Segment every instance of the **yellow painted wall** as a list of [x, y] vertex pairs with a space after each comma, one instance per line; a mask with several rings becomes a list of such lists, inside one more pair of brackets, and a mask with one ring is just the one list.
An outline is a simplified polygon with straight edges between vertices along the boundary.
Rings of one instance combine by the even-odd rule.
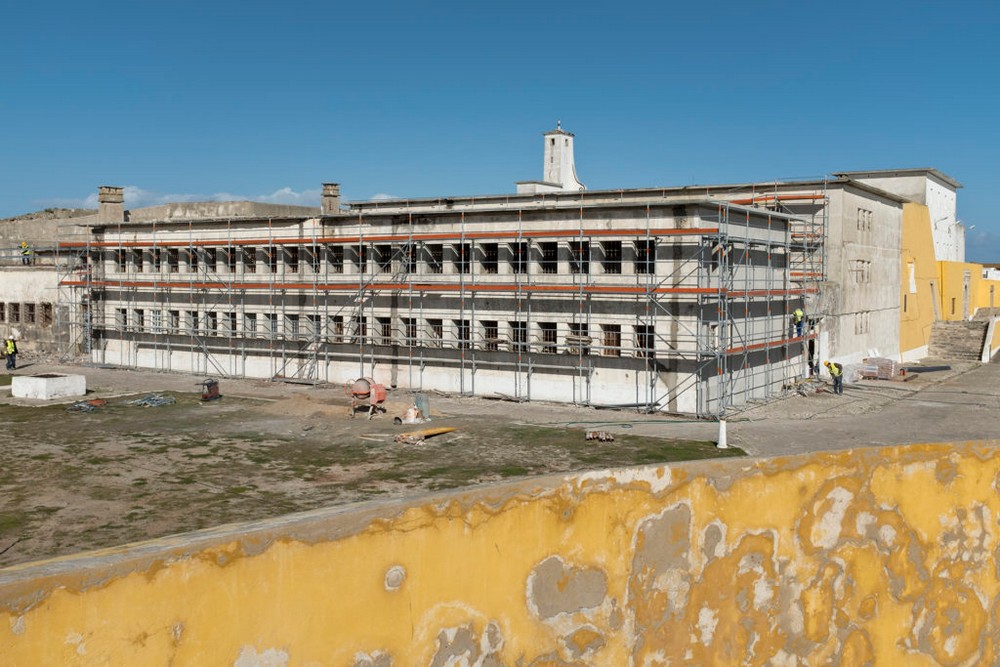
[[[938, 271], [941, 288], [941, 318], [947, 320], [963, 320], [963, 296], [965, 272], [969, 272], [969, 313], [974, 315], [977, 308], [1000, 308], [1000, 281], [988, 280], [982, 277], [982, 264], [951, 262], [938, 262]], [[1000, 335], [995, 334], [990, 347], [994, 351], [1000, 348]]]
[[940, 299], [936, 283], [938, 279], [938, 267], [935, 256], [929, 211], [925, 205], [912, 203], [903, 204], [900, 275], [900, 351], [903, 356], [929, 344], [931, 327], [934, 321], [934, 299]]
[[735, 459], [549, 478], [402, 504], [375, 504], [316, 512], [0, 571], [0, 660], [6, 665], [427, 665], [431, 664], [556, 665], [979, 665], [1000, 660], [1000, 579], [995, 558], [1000, 542], [1000, 442], [876, 448], [756, 461]]

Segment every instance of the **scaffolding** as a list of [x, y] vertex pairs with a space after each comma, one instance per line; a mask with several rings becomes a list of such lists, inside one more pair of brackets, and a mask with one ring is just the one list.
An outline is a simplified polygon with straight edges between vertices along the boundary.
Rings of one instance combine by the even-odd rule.
[[[774, 395], [802, 366], [803, 337], [791, 335], [789, 317], [821, 281], [825, 221], [728, 203], [663, 200], [642, 203], [465, 211], [372, 213], [360, 207], [348, 215], [325, 218], [222, 219], [108, 224], [58, 244], [67, 261], [60, 279], [60, 309], [65, 316], [65, 351], [89, 352], [95, 362], [126, 367], [315, 383], [344, 381], [345, 377], [387, 375], [387, 383], [418, 391], [433, 388], [464, 395], [498, 395], [515, 400], [560, 399], [583, 405], [609, 404], [606, 377], [631, 379], [630, 393], [614, 392], [615, 405], [720, 418], [740, 404]], [[503, 223], [481, 224], [485, 214], [504, 216]], [[624, 210], [630, 224], [611, 221]]]

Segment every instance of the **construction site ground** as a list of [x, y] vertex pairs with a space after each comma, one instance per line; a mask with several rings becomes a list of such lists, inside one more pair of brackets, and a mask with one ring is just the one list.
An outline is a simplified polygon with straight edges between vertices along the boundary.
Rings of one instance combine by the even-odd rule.
[[[995, 439], [1000, 431], [1000, 364], [955, 363], [947, 370], [919, 374], [907, 382], [869, 381], [848, 385], [841, 397], [826, 391], [801, 395], [791, 388], [788, 396], [742, 410], [727, 419], [729, 450], [715, 448], [720, 425], [711, 421], [547, 403], [530, 403], [428, 394], [432, 421], [419, 425], [393, 424], [415, 400], [411, 391], [390, 391], [385, 412], [368, 421], [363, 413], [349, 419], [349, 401], [342, 386], [220, 379], [222, 400], [201, 402], [201, 376], [56, 364], [23, 358], [18, 374], [69, 373], [86, 375], [89, 398], [108, 401], [91, 413], [66, 410], [75, 398], [57, 402], [11, 398], [8, 375], [0, 381], [0, 456], [0, 567], [246, 520], [255, 520], [319, 507], [411, 495], [526, 476], [734, 455], [775, 456], [818, 450], [923, 442]], [[409, 446], [395, 443], [399, 433], [434, 427], [451, 427], [455, 430]], [[127, 402], [158, 392], [176, 401], [160, 407], [136, 407]], [[614, 442], [585, 439], [588, 430], [614, 435]]]

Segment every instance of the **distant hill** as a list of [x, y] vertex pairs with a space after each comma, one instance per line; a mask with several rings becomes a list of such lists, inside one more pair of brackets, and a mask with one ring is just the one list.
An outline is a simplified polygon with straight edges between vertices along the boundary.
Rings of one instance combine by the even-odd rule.
[[96, 214], [97, 209], [57, 208], [48, 208], [40, 211], [24, 214], [4, 219], [0, 219], [0, 223], [43, 221], [60, 220]]

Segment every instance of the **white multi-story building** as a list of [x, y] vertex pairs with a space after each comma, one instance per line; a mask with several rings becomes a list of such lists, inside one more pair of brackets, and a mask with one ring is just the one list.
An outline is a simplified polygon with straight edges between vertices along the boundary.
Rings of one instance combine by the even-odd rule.
[[[720, 416], [731, 408], [775, 394], [825, 357], [852, 362], [871, 355], [899, 357], [901, 206], [912, 198], [932, 202], [942, 217], [954, 213], [954, 181], [932, 170], [842, 173], [822, 180], [622, 190], [586, 190], [575, 174], [573, 136], [560, 127], [544, 135], [543, 181], [517, 183], [517, 194], [341, 203], [338, 184], [325, 184], [321, 209], [241, 203], [181, 204], [125, 211], [120, 188], [100, 188], [100, 213], [85, 224], [89, 237], [63, 246], [87, 262], [68, 271], [62, 282], [63, 304], [78, 342], [100, 363], [222, 375], [338, 382], [367, 375], [395, 388], [595, 404], [634, 405], [665, 411]], [[797, 306], [806, 310], [808, 323], [801, 337], [788, 322]]]

